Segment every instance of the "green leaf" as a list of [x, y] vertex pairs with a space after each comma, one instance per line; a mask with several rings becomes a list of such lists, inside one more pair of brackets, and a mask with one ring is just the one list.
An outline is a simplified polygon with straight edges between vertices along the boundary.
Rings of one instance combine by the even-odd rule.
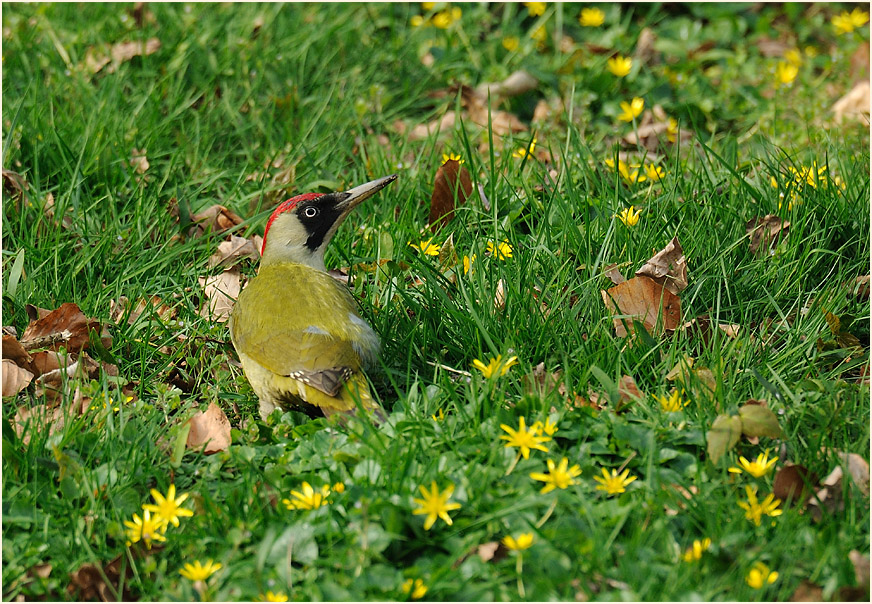
[[778, 422], [776, 415], [767, 407], [760, 405], [746, 405], [739, 408], [739, 414], [741, 418], [741, 430], [745, 435], [755, 437], [765, 436], [772, 438], [782, 438], [784, 434]]
[[14, 261], [9, 273], [9, 277], [7, 283], [6, 292], [10, 298], [14, 299], [16, 294], [17, 289], [23, 270], [25, 250], [22, 248], [17, 253]]
[[736, 416], [719, 415], [715, 420], [707, 434], [708, 450], [708, 454], [712, 462], [716, 464], [725, 453], [736, 445], [742, 433], [742, 421], [740, 417]]

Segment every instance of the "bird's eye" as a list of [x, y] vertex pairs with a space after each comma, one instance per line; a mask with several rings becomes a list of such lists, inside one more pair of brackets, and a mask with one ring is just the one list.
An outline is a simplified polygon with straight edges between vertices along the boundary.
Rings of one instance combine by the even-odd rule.
[[309, 206], [304, 208], [303, 212], [305, 217], [309, 218], [313, 218], [317, 216], [319, 212], [318, 208], [313, 206]]

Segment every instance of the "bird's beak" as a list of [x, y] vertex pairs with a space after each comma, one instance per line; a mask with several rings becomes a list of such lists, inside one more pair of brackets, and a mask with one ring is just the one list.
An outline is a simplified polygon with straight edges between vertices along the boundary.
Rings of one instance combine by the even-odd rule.
[[346, 215], [355, 207], [397, 179], [398, 175], [395, 174], [380, 178], [348, 190], [343, 194], [339, 194], [345, 197], [340, 203], [342, 215]]

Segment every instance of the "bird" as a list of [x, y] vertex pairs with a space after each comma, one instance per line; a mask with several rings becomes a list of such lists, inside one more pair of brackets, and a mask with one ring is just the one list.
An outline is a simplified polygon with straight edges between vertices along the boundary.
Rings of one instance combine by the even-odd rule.
[[301, 411], [313, 418], [338, 414], [340, 418], [356, 414], [358, 404], [383, 420], [383, 413], [373, 398], [363, 371], [374, 366], [380, 349], [380, 337], [360, 315], [356, 302], [347, 287], [327, 273], [324, 260], [325, 251], [338, 228], [355, 207], [397, 179], [393, 174], [341, 192], [300, 194], [279, 204], [266, 222], [258, 273], [239, 294], [229, 320], [230, 335], [245, 375], [259, 399], [259, 412], [264, 421], [275, 408]]

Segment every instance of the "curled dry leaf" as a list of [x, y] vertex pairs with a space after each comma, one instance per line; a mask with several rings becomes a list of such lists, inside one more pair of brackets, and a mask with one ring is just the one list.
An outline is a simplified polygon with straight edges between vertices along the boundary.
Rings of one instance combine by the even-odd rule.
[[676, 236], [665, 247], [652, 257], [636, 272], [636, 276], [646, 276], [663, 286], [676, 296], [688, 286], [686, 257]]
[[505, 558], [508, 552], [507, 548], [499, 542], [495, 541], [485, 543], [478, 546], [476, 552], [482, 562], [497, 562]]
[[151, 55], [162, 47], [158, 38], [151, 38], [145, 41], [134, 41], [122, 42], [114, 45], [110, 48], [108, 57], [105, 53], [99, 54], [95, 48], [88, 49], [85, 59], [85, 67], [93, 74], [100, 72], [103, 68], [112, 63], [106, 72], [112, 73], [120, 63], [127, 61], [135, 57]]
[[634, 54], [634, 59], [642, 65], [652, 63], [658, 54], [654, 46], [656, 41], [656, 35], [651, 28], [645, 26], [640, 33]]
[[218, 246], [217, 252], [210, 257], [208, 265], [210, 269], [217, 266], [232, 266], [236, 264], [241, 260], [245, 258], [250, 258], [255, 261], [260, 260], [260, 250], [254, 239], [248, 239], [230, 234], [230, 239], [222, 242]]
[[10, 359], [3, 358], [2, 363], [2, 396], [5, 397], [13, 396], [28, 386], [34, 378], [34, 374], [30, 371], [18, 365]]
[[613, 284], [617, 285], [626, 282], [627, 280], [620, 271], [619, 268], [620, 265], [615, 263], [608, 265], [603, 268], [603, 273], [611, 280]]
[[[54, 217], [56, 212], [54, 195], [51, 191], [46, 194], [43, 210], [48, 218], [53, 220], [54, 224], [58, 224]], [[62, 217], [59, 226], [68, 230], [72, 229], [73, 225], [72, 217], [65, 213]]]
[[870, 81], [864, 81], [855, 85], [853, 89], [838, 100], [832, 107], [835, 124], [841, 124], [845, 118], [851, 119], [855, 119], [867, 125], [869, 124], [870, 116]]
[[28, 370], [32, 371], [32, 365], [33, 358], [18, 341], [17, 338], [11, 335], [3, 335], [2, 340], [2, 358], [7, 359], [13, 362], [17, 365]]
[[21, 174], [8, 170], [2, 169], [3, 191], [11, 197], [29, 204], [29, 198], [27, 194], [29, 187], [27, 182]]
[[195, 224], [189, 229], [188, 237], [198, 237], [210, 231], [217, 233], [222, 232], [242, 223], [242, 218], [224, 206], [219, 204], [215, 204], [200, 212], [191, 216], [192, 220]]
[[778, 241], [782, 236], [786, 237], [790, 225], [790, 221], [782, 220], [779, 216], [769, 214], [761, 218], [759, 217], [746, 222], [746, 234], [750, 239], [749, 245], [751, 253], [759, 255], [766, 254], [777, 245]]
[[[102, 571], [97, 565], [90, 563], [85, 563], [70, 575], [70, 583], [67, 587], [68, 595], [80, 601], [116, 601], [120, 599], [124, 601], [135, 601], [135, 596], [129, 588], [132, 571], [130, 564], [125, 564], [125, 578], [123, 582], [123, 592], [119, 594], [117, 589], [121, 584], [122, 553], [114, 559], [103, 567]], [[160, 548], [159, 544], [152, 546]], [[107, 585], [106, 580], [112, 585]]]
[[607, 290], [601, 291], [603, 302], [613, 315], [613, 324], [618, 337], [625, 337], [634, 330], [633, 320], [640, 321], [650, 334], [662, 334], [664, 330], [675, 329], [679, 324], [681, 311], [680, 298], [649, 277], [642, 276], [633, 278]]
[[131, 152], [130, 166], [133, 167], [138, 174], [144, 174], [149, 169], [150, 165], [147, 158], [145, 149], [138, 149], [134, 148]]
[[226, 322], [229, 318], [238, 296], [242, 289], [242, 276], [238, 269], [230, 268], [217, 275], [206, 277], [201, 277], [197, 280], [203, 288], [206, 301], [199, 314], [206, 319], [210, 318], [217, 322]]
[[486, 101], [489, 95], [493, 105], [498, 105], [502, 100], [528, 92], [537, 88], [539, 84], [538, 79], [523, 70], [518, 70], [509, 75], [506, 79], [498, 83], [483, 83], [475, 88], [475, 96], [479, 99]]
[[802, 465], [787, 463], [777, 470], [774, 478], [773, 493], [775, 497], [787, 503], [794, 503], [807, 501], [818, 481], [818, 477]]
[[844, 494], [843, 479], [845, 475], [845, 468], [852, 482], [865, 497], [869, 497], [870, 477], [870, 469], [868, 463], [859, 455], [852, 453], [838, 453], [840, 463], [821, 483], [821, 487], [808, 501], [808, 507], [814, 520], [819, 520], [823, 517], [822, 509], [826, 508], [830, 514], [841, 512], [844, 508]]
[[87, 347], [89, 343], [89, 334], [90, 330], [101, 331], [101, 324], [94, 319], [87, 318], [75, 303], [66, 303], [46, 315], [30, 323], [26, 329], [21, 339], [22, 346], [27, 350], [50, 347], [56, 351], [61, 345], [71, 352], [77, 352]]
[[870, 275], [863, 276], [857, 277], [854, 281], [847, 284], [849, 291], [848, 297], [857, 301], [869, 301], [870, 285]]
[[[442, 117], [427, 124], [420, 124], [414, 127], [409, 133], [407, 138], [411, 141], [424, 140], [428, 138], [432, 135], [443, 135], [449, 133], [454, 127], [457, 117], [455, 111], [449, 109]], [[394, 127], [398, 133], [402, 134], [406, 131], [405, 124], [399, 121], [394, 123]]]
[[645, 398], [645, 394], [640, 391], [635, 381], [631, 376], [623, 375], [619, 381], [618, 386], [619, 398], [620, 396], [617, 412], [628, 403], [632, 402], [635, 400], [641, 400]]
[[222, 451], [228, 448], [231, 442], [231, 429], [230, 422], [221, 408], [216, 403], [210, 403], [205, 412], [198, 412], [189, 420], [190, 428], [186, 444], [187, 448], [200, 450], [205, 445], [204, 453], [210, 454]]
[[430, 213], [428, 223], [434, 233], [440, 227], [452, 219], [456, 207], [465, 203], [472, 192], [472, 185], [468, 169], [456, 160], [450, 159], [437, 169], [431, 200]]

